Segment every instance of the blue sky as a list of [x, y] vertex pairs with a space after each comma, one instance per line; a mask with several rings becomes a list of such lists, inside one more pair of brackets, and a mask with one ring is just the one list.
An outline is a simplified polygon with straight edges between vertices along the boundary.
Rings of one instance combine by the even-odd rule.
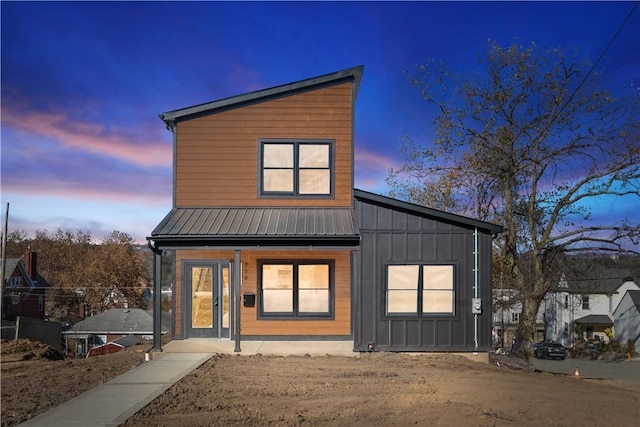
[[[593, 61], [601, 54], [635, 3], [627, 2], [189, 2], [1, 2], [1, 186], [2, 215], [10, 202], [9, 228], [28, 231], [66, 229], [89, 231], [97, 240], [113, 230], [125, 231], [141, 242], [171, 208], [172, 137], [158, 117], [159, 113], [304, 79], [364, 64], [365, 69], [356, 106], [356, 188], [385, 194], [384, 180], [390, 167], [400, 167], [399, 142], [406, 134], [418, 139], [427, 133], [432, 114], [416, 90], [407, 82], [406, 73], [431, 58], [442, 60], [461, 73], [473, 72], [479, 55], [486, 51], [490, 38], [505, 46], [514, 41], [527, 45], [533, 42], [545, 48], [579, 49]], [[607, 86], [615, 92], [640, 81], [640, 10], [635, 11], [599, 65]], [[594, 216], [627, 217], [638, 205], [602, 203], [594, 207]]]

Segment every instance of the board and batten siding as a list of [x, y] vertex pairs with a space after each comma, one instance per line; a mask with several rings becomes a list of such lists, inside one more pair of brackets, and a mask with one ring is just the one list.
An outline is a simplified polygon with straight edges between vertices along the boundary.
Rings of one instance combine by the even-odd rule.
[[[179, 207], [230, 206], [304, 206], [343, 207], [352, 205], [353, 168], [352, 163], [353, 102], [352, 83], [344, 83], [218, 112], [178, 123], [176, 133], [175, 205]], [[258, 193], [259, 139], [288, 139], [315, 139], [335, 141], [334, 161], [335, 197], [331, 199], [293, 198], [259, 198]]]
[[[241, 255], [242, 269], [241, 294], [252, 293], [256, 295], [256, 307], [241, 307], [241, 332], [242, 336], [351, 336], [351, 251], [329, 250], [296, 251], [242, 250]], [[290, 320], [258, 319], [259, 300], [257, 264], [259, 260], [334, 260], [334, 319], [306, 320], [294, 319]], [[184, 295], [182, 275], [182, 265], [184, 261], [210, 261], [233, 260], [234, 252], [221, 250], [177, 250], [175, 269], [175, 313], [174, 336], [179, 337], [184, 335], [182, 297]]]
[[[474, 228], [461, 225], [361, 201], [356, 201], [356, 215], [361, 235], [360, 259], [359, 263], [360, 285], [354, 292], [354, 304], [360, 307], [354, 326], [354, 350], [367, 351], [368, 344], [373, 343], [377, 350], [396, 351], [471, 351], [475, 349], [474, 336], [474, 317], [472, 313], [472, 299], [474, 295]], [[385, 316], [386, 265], [403, 264], [451, 263], [456, 265], [454, 315], [432, 316]], [[491, 238], [490, 233], [479, 231], [479, 290], [483, 303], [483, 314], [479, 316], [478, 328], [479, 350], [489, 350], [491, 343]]]

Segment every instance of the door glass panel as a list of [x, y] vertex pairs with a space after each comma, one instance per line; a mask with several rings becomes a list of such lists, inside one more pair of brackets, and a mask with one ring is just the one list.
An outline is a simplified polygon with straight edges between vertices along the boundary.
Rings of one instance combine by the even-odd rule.
[[213, 294], [213, 267], [192, 267], [191, 271], [192, 303], [191, 312], [192, 310], [192, 328], [213, 328], [213, 311], [214, 307]]
[[229, 319], [230, 321], [229, 312], [229, 291], [230, 287], [229, 276], [229, 267], [221, 267], [222, 285], [222, 302], [221, 306], [222, 312], [222, 328], [229, 328]]

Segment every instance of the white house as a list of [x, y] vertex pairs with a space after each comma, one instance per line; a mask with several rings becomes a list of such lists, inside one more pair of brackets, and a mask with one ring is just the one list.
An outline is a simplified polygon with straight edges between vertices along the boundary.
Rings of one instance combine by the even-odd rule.
[[[566, 347], [571, 347], [584, 340], [593, 338], [608, 341], [605, 328], [612, 328], [616, 338], [620, 339], [618, 331], [619, 327], [615, 321], [614, 312], [627, 292], [640, 289], [626, 269], [605, 268], [591, 263], [578, 268], [574, 266], [563, 275], [563, 279], [545, 298], [541, 304], [537, 315], [534, 341], [547, 340], [560, 342]], [[516, 291], [503, 289], [494, 289], [493, 337], [495, 346], [510, 346], [519, 320], [522, 307]], [[625, 331], [629, 331], [632, 326], [625, 325]], [[640, 330], [640, 325], [636, 325]]]
[[568, 348], [584, 340], [595, 338], [604, 341], [609, 340], [605, 333], [606, 328], [615, 329], [613, 313], [627, 291], [640, 289], [634, 282], [627, 270], [606, 268], [592, 266], [578, 274], [566, 275], [554, 292], [550, 292], [541, 305], [540, 310], [544, 313], [545, 333], [545, 339], [559, 342]]

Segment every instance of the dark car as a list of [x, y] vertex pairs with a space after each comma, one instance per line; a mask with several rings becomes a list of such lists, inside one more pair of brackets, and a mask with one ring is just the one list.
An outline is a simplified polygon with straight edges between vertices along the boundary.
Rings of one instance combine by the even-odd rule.
[[563, 360], [565, 359], [566, 355], [564, 346], [562, 344], [555, 342], [544, 342], [539, 344], [534, 353], [535, 357], [541, 359], [551, 358], [553, 359], [557, 358]]

